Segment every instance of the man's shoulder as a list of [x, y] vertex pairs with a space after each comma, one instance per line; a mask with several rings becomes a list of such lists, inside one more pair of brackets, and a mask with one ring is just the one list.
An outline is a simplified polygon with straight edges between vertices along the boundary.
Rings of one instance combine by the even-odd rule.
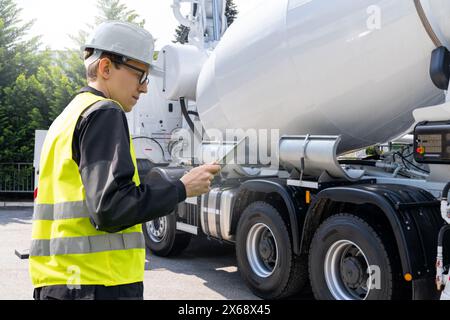
[[102, 100], [95, 103], [86, 109], [81, 115], [82, 118], [87, 118], [94, 113], [99, 112], [119, 112], [124, 113], [123, 109], [121, 108], [119, 104], [112, 100], [106, 99], [108, 100]]

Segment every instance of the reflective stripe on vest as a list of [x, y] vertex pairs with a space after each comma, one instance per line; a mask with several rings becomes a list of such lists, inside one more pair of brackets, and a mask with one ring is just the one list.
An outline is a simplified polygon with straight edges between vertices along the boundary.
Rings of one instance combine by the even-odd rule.
[[93, 236], [72, 238], [60, 238], [48, 240], [33, 240], [30, 249], [30, 255], [35, 256], [47, 256], [73, 254], [84, 254], [108, 251], [134, 249], [145, 249], [145, 243], [142, 233], [129, 233], [123, 234], [117, 233], [115, 234], [109, 234]]
[[85, 201], [79, 201], [77, 202], [69, 202], [54, 204], [36, 204], [34, 208], [33, 220], [58, 220], [78, 218], [88, 218], [90, 215]]
[[[145, 261], [145, 245], [141, 225], [136, 225], [117, 233], [109, 233], [98, 231], [90, 222], [90, 215], [85, 196], [85, 192], [78, 166], [72, 158], [72, 140], [74, 131], [79, 118], [84, 111], [95, 103], [107, 99], [88, 93], [78, 94], [50, 127], [41, 152], [38, 187], [39, 191], [35, 200], [32, 237], [30, 253], [30, 276], [35, 287], [54, 285], [99, 285], [112, 286], [143, 281]], [[135, 169], [133, 180], [137, 187], [140, 184], [132, 141], [130, 136], [130, 153]], [[73, 270], [77, 270], [77, 278], [73, 274]]]

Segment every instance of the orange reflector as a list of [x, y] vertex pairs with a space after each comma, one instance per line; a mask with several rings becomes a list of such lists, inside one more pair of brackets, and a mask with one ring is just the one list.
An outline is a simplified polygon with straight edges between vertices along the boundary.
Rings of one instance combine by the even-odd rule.
[[410, 281], [412, 281], [412, 275], [408, 273], [404, 275], [404, 279], [409, 282]]
[[310, 191], [306, 191], [305, 198], [306, 204], [310, 204], [311, 202], [311, 196]]
[[423, 147], [418, 147], [416, 150], [416, 152], [420, 154], [424, 154], [425, 152], [425, 148]]

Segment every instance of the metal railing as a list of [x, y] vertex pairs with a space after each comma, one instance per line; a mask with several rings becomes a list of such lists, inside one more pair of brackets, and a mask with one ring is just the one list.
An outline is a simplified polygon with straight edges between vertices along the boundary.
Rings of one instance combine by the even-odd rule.
[[34, 168], [32, 163], [0, 163], [0, 193], [28, 193], [34, 191]]

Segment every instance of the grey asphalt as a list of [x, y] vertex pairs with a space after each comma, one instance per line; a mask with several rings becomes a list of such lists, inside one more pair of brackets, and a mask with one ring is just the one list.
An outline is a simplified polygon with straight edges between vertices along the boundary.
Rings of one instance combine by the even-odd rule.
[[[188, 247], [181, 255], [170, 258], [163, 258], [155, 256], [149, 251], [147, 255], [144, 283], [144, 300], [254, 300], [258, 299], [244, 284], [237, 269], [234, 246], [222, 244], [216, 241], [203, 238], [194, 238]], [[20, 252], [29, 248], [31, 234], [32, 208], [16, 207], [0, 208], [0, 300], [27, 300], [32, 299], [33, 288], [28, 273], [28, 260], [21, 260], [15, 254], [16, 249]], [[293, 298], [310, 299], [309, 294]]]
[[[257, 299], [242, 282], [236, 266], [234, 247], [206, 239], [194, 238], [188, 248], [179, 256], [172, 258], [160, 258], [147, 251], [147, 258], [144, 285], [145, 289], [144, 294], [145, 300], [188, 300], [197, 299], [201, 300], [250, 299]], [[23, 300], [32, 299], [33, 288], [31, 284], [28, 272], [28, 260], [21, 260], [15, 254], [16, 248], [20, 251], [28, 249], [31, 235], [32, 208], [14, 207], [0, 208], [0, 300]]]

